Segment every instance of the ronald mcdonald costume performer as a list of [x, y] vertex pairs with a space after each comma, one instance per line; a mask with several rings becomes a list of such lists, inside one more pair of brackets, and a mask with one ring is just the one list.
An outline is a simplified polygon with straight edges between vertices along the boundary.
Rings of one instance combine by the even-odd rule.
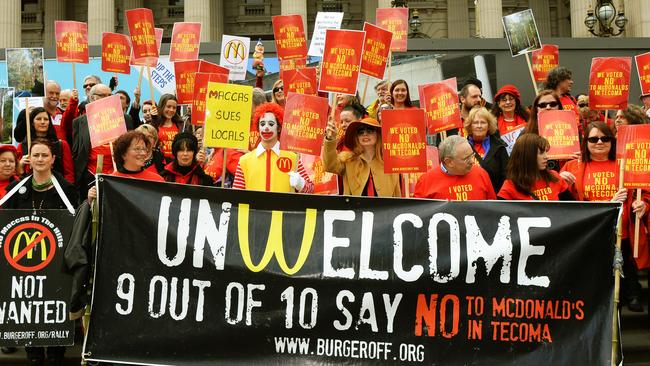
[[312, 193], [314, 187], [296, 153], [280, 150], [279, 136], [284, 112], [282, 107], [274, 103], [265, 103], [256, 108], [253, 117], [253, 121], [257, 121], [257, 125], [260, 136], [260, 142], [254, 150], [247, 153], [240, 158], [234, 178], [233, 188], [277, 192], [291, 192]]

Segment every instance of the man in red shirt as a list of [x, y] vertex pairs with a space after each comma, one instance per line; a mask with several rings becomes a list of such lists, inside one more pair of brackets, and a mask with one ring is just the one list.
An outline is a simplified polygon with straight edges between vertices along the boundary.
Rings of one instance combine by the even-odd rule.
[[469, 200], [495, 200], [496, 196], [488, 174], [484, 169], [474, 163], [474, 153], [466, 138], [455, 135], [446, 138], [438, 147], [439, 151], [440, 166], [431, 170], [420, 177], [415, 188], [414, 197], [436, 199], [464, 201]]

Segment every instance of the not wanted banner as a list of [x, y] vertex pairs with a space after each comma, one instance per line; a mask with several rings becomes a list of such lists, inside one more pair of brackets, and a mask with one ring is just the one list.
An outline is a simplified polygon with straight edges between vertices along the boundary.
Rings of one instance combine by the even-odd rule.
[[93, 308], [84, 352], [93, 360], [163, 365], [254, 364], [302, 365], [306, 364], [387, 365], [475, 364], [488, 365], [519, 364], [588, 365], [610, 363], [613, 280], [612, 272], [614, 232], [619, 206], [613, 203], [465, 202], [280, 194], [178, 185], [105, 176], [100, 179], [101, 228], [97, 255]]

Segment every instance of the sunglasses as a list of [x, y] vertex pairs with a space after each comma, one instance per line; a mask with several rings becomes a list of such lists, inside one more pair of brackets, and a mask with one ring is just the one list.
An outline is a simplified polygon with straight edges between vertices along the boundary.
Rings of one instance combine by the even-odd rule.
[[604, 143], [612, 142], [613, 138], [609, 136], [603, 136], [601, 137], [591, 137], [587, 138], [587, 141], [590, 143], [597, 143], [600, 141], [602, 141]]
[[284, 90], [283, 86], [279, 86], [281, 87], [277, 87], [273, 88], [273, 93], [275, 93], [279, 91], [283, 91]]
[[583, 108], [588, 107], [588, 103], [580, 103], [579, 102], [578, 107]]
[[360, 127], [362, 128], [357, 129], [357, 135], [372, 134], [376, 133], [376, 129], [372, 128], [364, 127]]
[[544, 102], [538, 103], [538, 108], [542, 109], [546, 109], [548, 107], [555, 108], [559, 106], [559, 103], [555, 101], [551, 101], [553, 102]]
[[83, 87], [85, 89], [91, 88], [97, 84], [93, 83], [90, 83], [88, 84], [84, 84]]

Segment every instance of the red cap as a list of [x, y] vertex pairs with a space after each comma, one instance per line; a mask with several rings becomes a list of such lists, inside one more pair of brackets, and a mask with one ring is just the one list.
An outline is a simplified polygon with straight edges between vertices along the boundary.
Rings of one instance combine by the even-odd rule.
[[13, 153], [14, 156], [17, 160], [18, 154], [17, 148], [12, 145], [0, 145], [0, 154], [8, 151]]
[[496, 94], [494, 100], [497, 101], [501, 95], [506, 94], [510, 94], [516, 98], [517, 100], [521, 101], [521, 97], [520, 93], [516, 87], [511, 84], [507, 84], [502, 87], [499, 90]]

